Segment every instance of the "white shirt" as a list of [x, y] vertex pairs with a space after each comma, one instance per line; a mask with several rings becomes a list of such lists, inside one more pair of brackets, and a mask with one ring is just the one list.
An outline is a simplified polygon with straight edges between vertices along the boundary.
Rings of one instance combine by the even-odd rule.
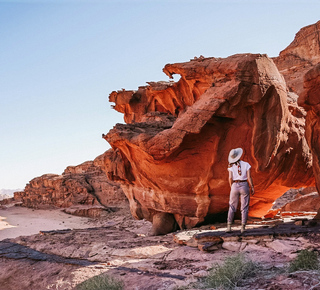
[[241, 174], [240, 176], [238, 172], [238, 167], [235, 163], [230, 167], [228, 167], [228, 171], [231, 172], [232, 172], [232, 176], [233, 180], [247, 180], [247, 172], [251, 167], [252, 166], [248, 163], [240, 160]]

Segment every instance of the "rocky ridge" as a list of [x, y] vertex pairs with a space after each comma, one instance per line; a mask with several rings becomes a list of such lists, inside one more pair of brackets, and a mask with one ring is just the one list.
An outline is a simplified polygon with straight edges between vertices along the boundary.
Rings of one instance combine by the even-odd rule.
[[109, 180], [102, 169], [103, 165], [103, 155], [99, 155], [94, 161], [88, 161], [76, 166], [68, 166], [61, 175], [51, 174], [47, 174], [34, 178], [28, 183], [23, 191], [14, 193], [14, 201], [20, 201], [22, 206], [34, 208], [38, 208], [59, 207], [64, 208], [67, 213], [83, 216], [93, 217], [97, 217], [104, 214], [106, 210], [125, 206], [127, 202], [125, 195], [118, 184]]

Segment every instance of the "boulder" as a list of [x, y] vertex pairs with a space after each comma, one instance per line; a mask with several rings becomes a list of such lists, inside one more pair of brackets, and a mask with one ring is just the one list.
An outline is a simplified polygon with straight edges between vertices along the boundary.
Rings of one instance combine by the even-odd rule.
[[177, 225], [176, 220], [175, 220], [173, 215], [168, 213], [160, 212], [153, 215], [151, 235], [164, 235], [173, 231], [177, 230]]

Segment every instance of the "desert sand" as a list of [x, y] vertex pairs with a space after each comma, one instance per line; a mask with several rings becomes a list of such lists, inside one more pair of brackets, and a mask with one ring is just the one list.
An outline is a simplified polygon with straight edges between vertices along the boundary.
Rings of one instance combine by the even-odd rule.
[[81, 229], [86, 228], [92, 223], [91, 219], [83, 217], [73, 216], [65, 213], [60, 209], [48, 209], [44, 210], [38, 209], [33, 209], [17, 206], [9, 206], [5, 209], [0, 209], [0, 241], [9, 238], [15, 238], [21, 236], [27, 236], [37, 234], [41, 231], [69, 229]]

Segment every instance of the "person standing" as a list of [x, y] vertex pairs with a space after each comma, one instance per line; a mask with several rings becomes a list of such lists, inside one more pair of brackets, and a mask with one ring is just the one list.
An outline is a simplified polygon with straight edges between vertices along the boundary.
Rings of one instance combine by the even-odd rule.
[[227, 232], [231, 232], [231, 228], [238, 205], [239, 199], [241, 203], [241, 233], [245, 232], [245, 227], [247, 222], [249, 209], [250, 193], [249, 184], [251, 188], [251, 194], [254, 195], [254, 188], [250, 170], [251, 166], [249, 163], [241, 160], [240, 159], [243, 153], [243, 148], [237, 148], [231, 150], [228, 157], [229, 167], [228, 165], [229, 176], [228, 180], [231, 188], [230, 193], [229, 204], [229, 208], [227, 222]]

